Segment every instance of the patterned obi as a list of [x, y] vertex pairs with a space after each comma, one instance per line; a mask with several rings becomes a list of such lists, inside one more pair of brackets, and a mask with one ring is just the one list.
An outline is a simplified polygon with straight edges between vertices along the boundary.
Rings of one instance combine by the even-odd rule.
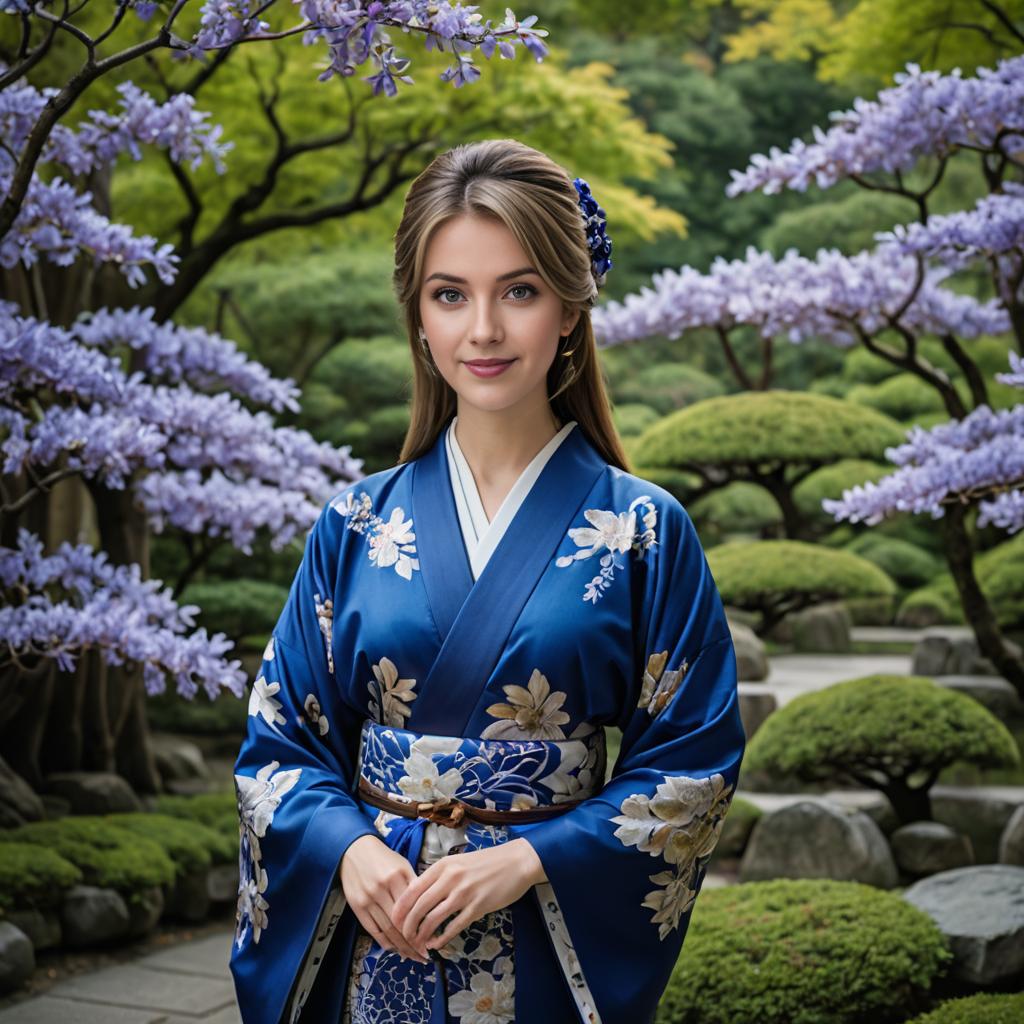
[[505, 840], [503, 824], [535, 821], [567, 812], [578, 803], [597, 794], [603, 788], [607, 755], [604, 728], [597, 728], [585, 736], [558, 740], [503, 740], [429, 735], [367, 720], [363, 723], [356, 777], [359, 800], [386, 813], [378, 816], [377, 826], [390, 846], [414, 860], [420, 844], [413, 839], [429, 821], [459, 834], [449, 839], [468, 850], [489, 847]]

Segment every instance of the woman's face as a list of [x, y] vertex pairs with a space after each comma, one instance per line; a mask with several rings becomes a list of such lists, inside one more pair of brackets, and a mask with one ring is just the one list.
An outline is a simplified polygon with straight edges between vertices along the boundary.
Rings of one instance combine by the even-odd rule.
[[[435, 231], [428, 245], [419, 302], [421, 322], [437, 369], [464, 403], [493, 412], [520, 405], [547, 404], [546, 378], [561, 336], [571, 332], [580, 315], [578, 310], [566, 314], [560, 299], [532, 268], [529, 258], [510, 230], [495, 218], [464, 214], [450, 219]], [[495, 362], [497, 368], [489, 372], [478, 363]]]

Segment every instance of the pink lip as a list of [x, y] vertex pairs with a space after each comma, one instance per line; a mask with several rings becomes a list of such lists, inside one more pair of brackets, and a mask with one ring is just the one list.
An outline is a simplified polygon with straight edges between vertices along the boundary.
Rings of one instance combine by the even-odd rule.
[[480, 360], [466, 361], [465, 364], [473, 374], [482, 377], [495, 377], [516, 360], [512, 359], [505, 360], [499, 359], [484, 359]]

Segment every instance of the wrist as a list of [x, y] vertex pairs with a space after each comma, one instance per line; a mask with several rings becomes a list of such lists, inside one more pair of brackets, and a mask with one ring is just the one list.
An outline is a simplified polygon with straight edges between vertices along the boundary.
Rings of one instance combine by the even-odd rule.
[[508, 845], [516, 848], [517, 855], [526, 881], [531, 885], [537, 885], [548, 881], [542, 861], [531, 843], [524, 837], [519, 837], [511, 841]]

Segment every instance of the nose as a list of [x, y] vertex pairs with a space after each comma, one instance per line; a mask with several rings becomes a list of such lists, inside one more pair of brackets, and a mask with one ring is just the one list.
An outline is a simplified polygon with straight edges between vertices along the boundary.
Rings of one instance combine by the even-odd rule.
[[503, 329], [501, 324], [500, 309], [488, 300], [483, 300], [474, 304], [470, 327], [470, 342], [477, 345], [487, 345], [500, 340], [503, 336]]

